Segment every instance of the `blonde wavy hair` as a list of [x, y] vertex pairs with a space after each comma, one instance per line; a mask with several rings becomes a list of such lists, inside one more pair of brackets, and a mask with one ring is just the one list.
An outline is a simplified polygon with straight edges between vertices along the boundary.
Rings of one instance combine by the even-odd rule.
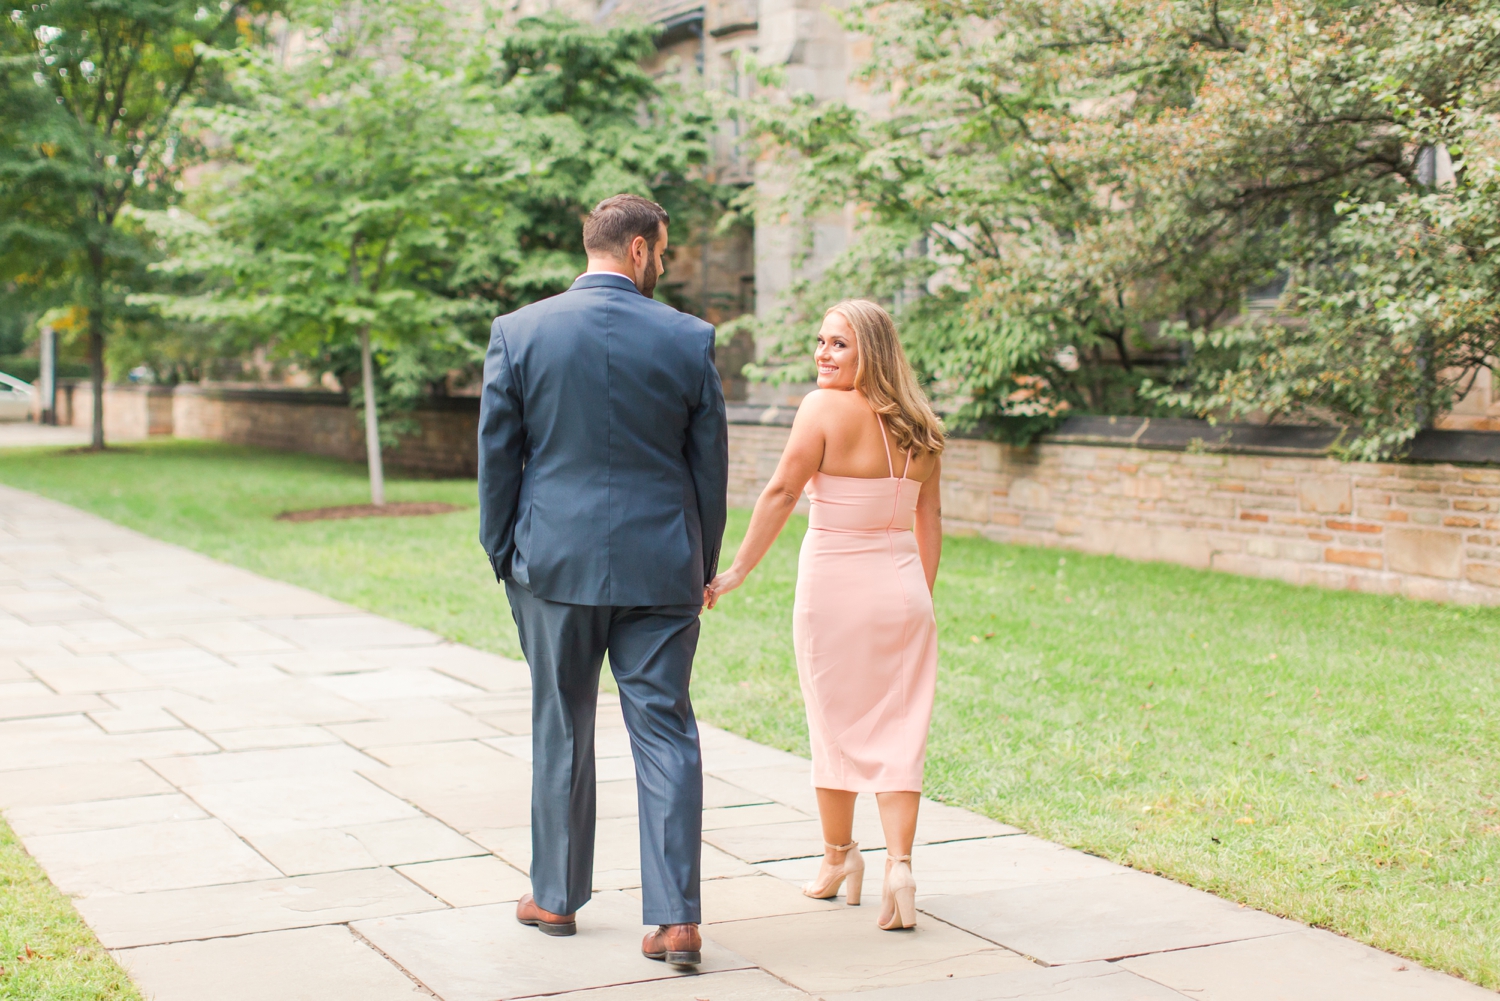
[[945, 443], [945, 429], [918, 383], [902, 347], [894, 320], [880, 304], [864, 299], [849, 299], [834, 304], [825, 311], [824, 317], [837, 312], [853, 329], [857, 337], [858, 359], [854, 386], [884, 419], [901, 451], [913, 450], [930, 454], [941, 454]]

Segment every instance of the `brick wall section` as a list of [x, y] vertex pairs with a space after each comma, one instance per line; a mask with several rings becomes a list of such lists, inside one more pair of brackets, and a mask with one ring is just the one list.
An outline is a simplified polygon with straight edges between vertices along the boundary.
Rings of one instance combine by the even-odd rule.
[[357, 415], [346, 404], [317, 402], [300, 404], [293, 402], [270, 404], [255, 400], [240, 400], [207, 394], [180, 392], [174, 398], [174, 436], [182, 438], [216, 440], [286, 451], [296, 451], [355, 461], [364, 460], [363, 430]]
[[[1055, 546], [1285, 580], [1292, 583], [1440, 600], [1500, 605], [1500, 469], [1437, 463], [1342, 463], [1332, 459], [1214, 454], [1056, 442], [1018, 449], [982, 441], [953, 440], [944, 458], [944, 513], [946, 530], [1022, 544]], [[116, 441], [162, 433], [319, 454], [359, 462], [364, 461], [363, 431], [356, 412], [336, 394], [220, 390], [188, 386], [170, 390], [117, 386], [106, 395], [106, 428]], [[386, 453], [391, 466], [438, 476], [474, 475], [477, 401], [453, 400], [413, 414], [419, 429]], [[784, 426], [737, 422], [730, 427], [730, 504], [751, 507], [775, 468], [790, 431]], [[87, 386], [75, 388], [73, 419], [86, 425], [90, 413]]]
[[[105, 428], [106, 440], [128, 441], [172, 434], [173, 389], [169, 387], [145, 386], [107, 387], [105, 394]], [[91, 423], [93, 394], [89, 383], [82, 382], [58, 387], [58, 423], [87, 426]]]
[[777, 466], [789, 433], [789, 428], [731, 424], [729, 428], [730, 465], [728, 491], [729, 505], [736, 507], [752, 507]]
[[[324, 392], [227, 390], [187, 385], [174, 387], [107, 386], [104, 427], [109, 441], [129, 441], [160, 435], [221, 441], [315, 454], [362, 463], [366, 458], [362, 418], [342, 395]], [[394, 469], [435, 476], [471, 476], [477, 474], [477, 401], [459, 400], [416, 410], [410, 419], [415, 429], [398, 437], [397, 445], [383, 452], [385, 463]], [[86, 383], [72, 387], [72, 411], [58, 414], [60, 422], [87, 426], [91, 418], [91, 394]]]
[[[202, 390], [197, 387], [178, 387], [173, 402], [173, 432], [177, 437], [219, 440], [288, 451], [300, 451], [362, 463], [366, 457], [363, 420], [344, 398], [335, 394], [285, 393], [270, 401], [252, 392]], [[404, 423], [413, 427], [398, 437], [397, 445], [384, 449], [383, 460], [394, 469], [436, 476], [474, 476], [477, 472], [478, 401], [456, 401], [451, 405], [416, 409]]]
[[[951, 532], [980, 534], [997, 541], [1061, 547], [1285, 580], [1291, 583], [1449, 601], [1500, 605], [1500, 470], [1433, 464], [1341, 463], [1335, 460], [1243, 455], [1214, 455], [1069, 444], [1043, 444], [1020, 450], [986, 441], [952, 440], [943, 463], [945, 528]], [[752, 505], [786, 441], [786, 428], [739, 426], [731, 431], [731, 504]]]

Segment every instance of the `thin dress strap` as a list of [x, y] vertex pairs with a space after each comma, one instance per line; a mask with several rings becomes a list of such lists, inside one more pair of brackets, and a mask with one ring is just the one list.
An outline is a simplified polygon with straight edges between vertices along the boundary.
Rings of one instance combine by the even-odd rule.
[[908, 449], [906, 452], [906, 462], [901, 479], [904, 481], [907, 477], [909, 471], [912, 454], [912, 450]]
[[[888, 462], [888, 470], [889, 478], [895, 478], [894, 468], [890, 453], [889, 445], [886, 438], [886, 431], [883, 419], [878, 411], [874, 411], [880, 426], [883, 450]], [[909, 454], [908, 456], [908, 468], [909, 466]]]

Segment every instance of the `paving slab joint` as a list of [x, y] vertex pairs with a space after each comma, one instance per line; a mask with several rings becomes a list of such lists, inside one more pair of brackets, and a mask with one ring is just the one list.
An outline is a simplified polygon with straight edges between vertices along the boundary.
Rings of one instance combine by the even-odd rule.
[[398, 961], [382, 949], [349, 923], [344, 925], [356, 940], [360, 942], [385, 960], [412, 982], [419, 991], [426, 996], [441, 1000], [438, 995], [415, 975]]

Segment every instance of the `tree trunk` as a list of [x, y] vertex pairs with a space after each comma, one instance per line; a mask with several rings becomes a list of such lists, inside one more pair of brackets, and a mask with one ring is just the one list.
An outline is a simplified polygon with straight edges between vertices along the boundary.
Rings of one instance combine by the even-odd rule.
[[105, 447], [104, 424], [104, 343], [103, 316], [97, 300], [103, 296], [96, 296], [96, 302], [89, 308], [88, 333], [88, 343], [92, 397], [92, 428], [91, 449], [102, 451]]
[[361, 329], [360, 337], [366, 442], [372, 505], [381, 506], [385, 504], [383, 472], [376, 406], [375, 385], [369, 327]]

